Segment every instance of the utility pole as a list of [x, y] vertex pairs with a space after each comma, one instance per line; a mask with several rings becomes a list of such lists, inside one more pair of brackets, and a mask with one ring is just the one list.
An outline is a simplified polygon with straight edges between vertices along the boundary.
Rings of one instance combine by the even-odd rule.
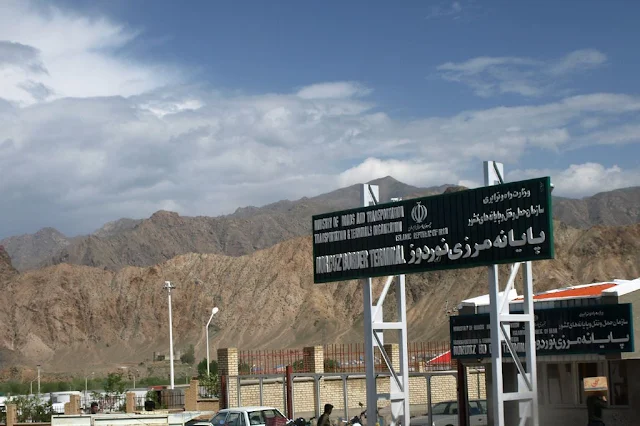
[[208, 329], [213, 317], [219, 310], [217, 307], [213, 307], [211, 315], [205, 327], [206, 335], [206, 343], [207, 371], [207, 377], [211, 376], [210, 375], [210, 359], [209, 338], [209, 334]]
[[170, 389], [174, 389], [174, 356], [173, 347], [172, 324], [172, 311], [171, 294], [171, 290], [176, 287], [172, 285], [170, 281], [165, 281], [164, 289], [168, 290], [168, 298], [169, 320], [169, 327], [170, 349]]
[[38, 400], [40, 397], [41, 390], [40, 375], [40, 370], [41, 366], [39, 363], [37, 366], [37, 384]]

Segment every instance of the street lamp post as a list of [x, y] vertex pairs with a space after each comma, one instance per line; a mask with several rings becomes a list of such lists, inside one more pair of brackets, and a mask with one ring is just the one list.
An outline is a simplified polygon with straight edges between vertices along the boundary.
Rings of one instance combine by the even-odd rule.
[[174, 355], [173, 348], [172, 325], [172, 316], [171, 293], [171, 289], [175, 288], [170, 281], [165, 281], [164, 289], [168, 290], [168, 298], [169, 320], [169, 327], [170, 349], [170, 389], [174, 389]]
[[206, 336], [206, 340], [207, 368], [207, 375], [209, 378], [210, 374], [210, 361], [209, 336], [208, 329], [213, 317], [219, 310], [217, 307], [213, 307], [211, 315], [205, 327]]
[[38, 398], [40, 398], [41, 389], [40, 382], [40, 370], [41, 366], [39, 363], [37, 366], [37, 386]]

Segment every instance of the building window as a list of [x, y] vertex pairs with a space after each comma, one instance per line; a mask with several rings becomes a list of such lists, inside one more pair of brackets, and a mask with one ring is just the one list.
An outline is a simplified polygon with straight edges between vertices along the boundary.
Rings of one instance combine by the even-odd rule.
[[574, 384], [572, 371], [573, 363], [548, 363], [547, 366], [547, 389], [548, 401], [553, 404], [565, 405], [574, 404]]
[[610, 400], [611, 398], [610, 405], [622, 406], [629, 405], [627, 365], [627, 361], [610, 361], [609, 364]]

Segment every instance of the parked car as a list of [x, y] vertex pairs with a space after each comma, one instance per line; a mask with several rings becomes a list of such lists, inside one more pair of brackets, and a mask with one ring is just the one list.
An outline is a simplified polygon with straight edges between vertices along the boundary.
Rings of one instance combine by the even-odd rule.
[[263, 406], [248, 406], [246, 407], [238, 407], [220, 410], [208, 421], [204, 422], [200, 421], [189, 426], [284, 426], [288, 420], [279, 410], [273, 407]]
[[[432, 425], [428, 423], [429, 419], [428, 414], [411, 418], [411, 426], [458, 426], [458, 402], [454, 400], [437, 403], [432, 406]], [[469, 400], [470, 426], [487, 426], [487, 405], [486, 400]]]

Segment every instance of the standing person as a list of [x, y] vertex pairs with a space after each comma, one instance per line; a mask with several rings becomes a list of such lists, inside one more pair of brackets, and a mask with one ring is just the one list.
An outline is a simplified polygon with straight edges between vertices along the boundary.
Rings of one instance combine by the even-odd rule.
[[588, 426], [605, 426], [603, 419], [602, 412], [603, 408], [607, 407], [607, 399], [605, 394], [601, 393], [595, 393], [595, 392], [588, 396], [586, 401], [588, 413]]
[[331, 426], [330, 416], [332, 412], [333, 406], [334, 405], [329, 404], [325, 404], [323, 413], [318, 419], [317, 426]]
[[94, 402], [91, 403], [90, 408], [90, 414], [97, 414], [99, 410], [99, 408], [98, 403], [94, 401]]

